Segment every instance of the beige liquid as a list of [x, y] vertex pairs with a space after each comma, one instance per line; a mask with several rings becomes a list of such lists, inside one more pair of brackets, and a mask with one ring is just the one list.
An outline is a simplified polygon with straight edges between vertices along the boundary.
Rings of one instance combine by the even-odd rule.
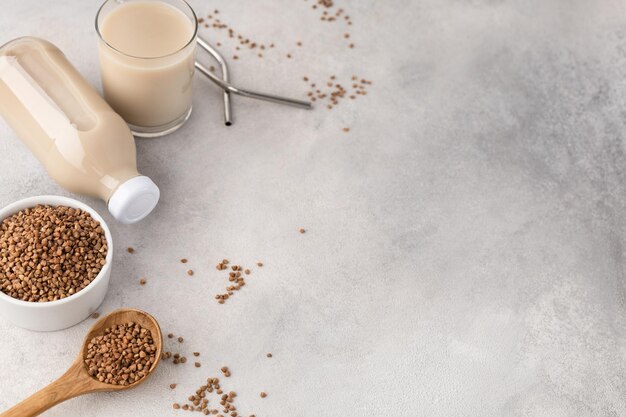
[[124, 121], [81, 76], [56, 46], [42, 39], [28, 37], [14, 40], [0, 48], [0, 113], [58, 183], [74, 193], [95, 196], [107, 201], [116, 189], [127, 180], [137, 176], [135, 143], [131, 133]]
[[195, 26], [185, 14], [169, 4], [159, 1], [130, 1], [117, 6], [102, 18], [99, 28], [100, 35], [104, 41], [100, 40], [99, 51], [104, 95], [109, 104], [130, 124], [141, 127], [155, 127], [164, 126], [185, 116], [191, 110], [192, 96], [192, 79], [194, 71], [195, 44], [192, 40], [195, 34]]

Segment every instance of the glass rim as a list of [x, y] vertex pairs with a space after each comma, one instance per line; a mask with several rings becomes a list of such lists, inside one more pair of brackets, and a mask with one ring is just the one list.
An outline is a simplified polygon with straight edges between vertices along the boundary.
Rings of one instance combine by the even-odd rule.
[[[199, 27], [195, 11], [186, 0], [177, 0], [187, 6], [191, 13], [193, 18], [194, 30], [190, 40], [183, 46], [177, 50], [168, 54], [152, 57], [144, 57], [132, 55], [124, 52], [114, 47], [105, 39], [100, 30], [100, 27], [98, 23], [99, 18], [104, 6], [112, 0], [105, 0], [99, 8], [95, 17], [95, 28], [99, 38], [108, 48], [124, 56], [135, 59], [142, 60], [160, 59], [172, 56], [177, 54], [185, 49], [190, 45], [195, 42]], [[151, 0], [155, 2], [160, 0]]]

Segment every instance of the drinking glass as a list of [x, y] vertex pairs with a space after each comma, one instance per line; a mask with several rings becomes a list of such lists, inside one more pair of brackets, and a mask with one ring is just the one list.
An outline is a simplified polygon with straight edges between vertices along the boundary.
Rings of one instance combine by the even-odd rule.
[[[102, 84], [105, 99], [116, 112], [120, 114], [129, 125], [135, 136], [144, 137], [157, 137], [173, 132], [183, 125], [192, 112], [192, 82], [193, 78], [198, 24], [195, 13], [189, 4], [183, 0], [106, 0], [97, 13], [95, 25], [99, 38], [99, 54]], [[176, 51], [162, 56], [145, 56], [141, 54], [131, 55], [124, 52], [110, 44], [102, 32], [103, 23], [110, 14], [130, 3], [165, 3], [182, 13], [189, 22], [191, 35], [186, 44]], [[132, 24], [146, 25], [139, 19]], [[120, 9], [119, 13], [125, 12]]]

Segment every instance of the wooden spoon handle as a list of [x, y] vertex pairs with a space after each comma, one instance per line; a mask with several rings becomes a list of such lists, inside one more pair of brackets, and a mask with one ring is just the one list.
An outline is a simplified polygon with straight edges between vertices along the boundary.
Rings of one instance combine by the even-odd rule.
[[66, 400], [88, 392], [85, 387], [76, 376], [76, 370], [73, 366], [61, 377], [46, 387], [27, 398], [10, 409], [1, 414], [0, 417], [32, 417], [37, 416], [52, 407]]

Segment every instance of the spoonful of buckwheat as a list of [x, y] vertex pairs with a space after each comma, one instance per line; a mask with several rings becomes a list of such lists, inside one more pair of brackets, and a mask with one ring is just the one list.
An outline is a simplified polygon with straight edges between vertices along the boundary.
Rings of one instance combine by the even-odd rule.
[[97, 321], [86, 336], [80, 353], [65, 374], [49, 385], [0, 415], [0, 417], [33, 417], [66, 400], [84, 394], [95, 392], [124, 390], [135, 387], [144, 381], [155, 369], [161, 357], [162, 345], [162, 337], [160, 327], [155, 319], [143, 311], [132, 309], [119, 309]]

